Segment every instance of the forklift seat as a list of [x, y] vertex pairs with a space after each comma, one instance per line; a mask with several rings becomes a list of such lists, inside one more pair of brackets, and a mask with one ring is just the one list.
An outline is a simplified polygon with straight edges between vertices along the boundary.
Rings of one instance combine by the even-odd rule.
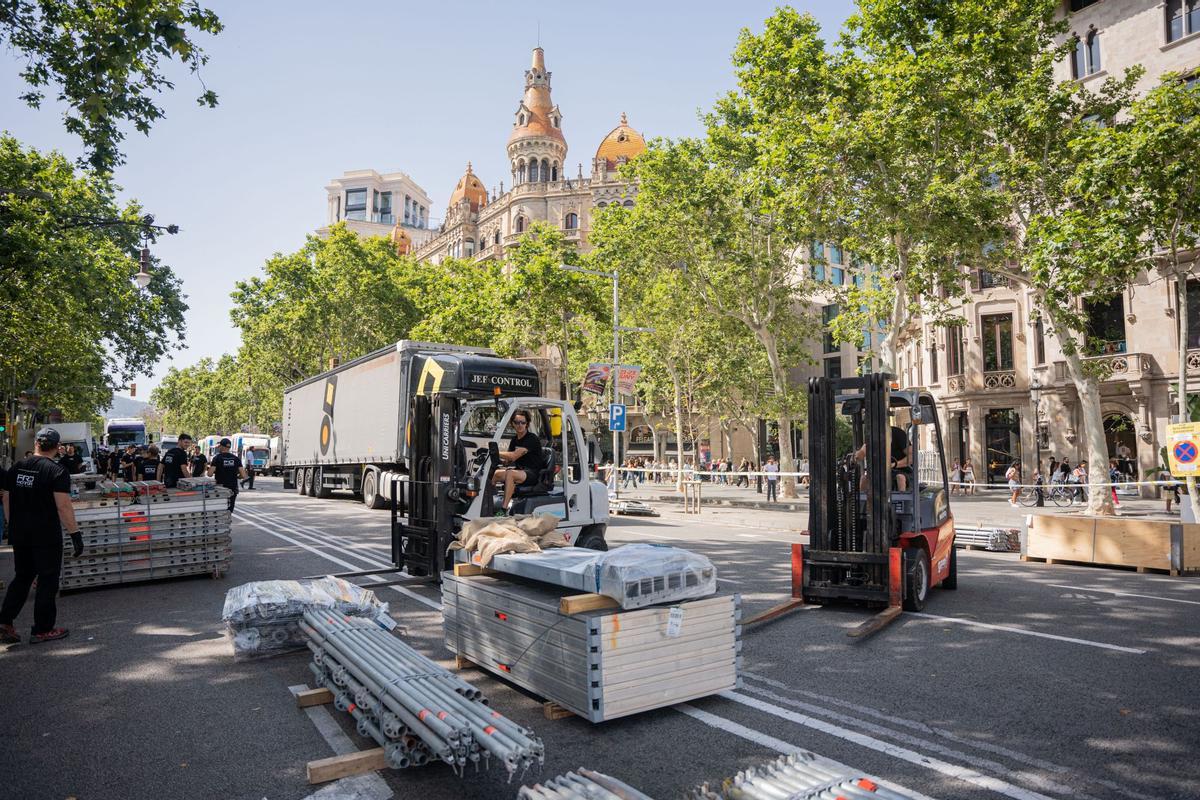
[[515, 489], [514, 496], [525, 497], [550, 493], [557, 473], [555, 451], [550, 446], [544, 446], [541, 452], [542, 461], [537, 471], [535, 481], [525, 483]]

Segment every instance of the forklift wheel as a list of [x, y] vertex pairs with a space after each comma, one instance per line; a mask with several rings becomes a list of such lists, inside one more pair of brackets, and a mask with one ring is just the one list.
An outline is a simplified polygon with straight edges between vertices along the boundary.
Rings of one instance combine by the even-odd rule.
[[908, 611], [919, 612], [923, 610], [928, 595], [930, 580], [930, 571], [928, 557], [923, 549], [918, 547], [911, 547], [904, 550], [905, 570], [905, 579], [903, 608]]
[[595, 530], [594, 526], [585, 527], [573, 546], [601, 551], [608, 551], [608, 546], [602, 531]]
[[957, 552], [956, 548], [952, 547], [949, 565], [948, 575], [940, 584], [943, 589], [950, 590], [957, 590]]

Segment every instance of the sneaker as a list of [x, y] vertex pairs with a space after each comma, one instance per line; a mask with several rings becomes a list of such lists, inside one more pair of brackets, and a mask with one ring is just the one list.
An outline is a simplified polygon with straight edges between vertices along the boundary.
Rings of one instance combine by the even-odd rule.
[[30, 644], [52, 641], [65, 638], [69, 633], [68, 629], [62, 628], [55, 628], [51, 630], [40, 634], [35, 633], [31, 633]]
[[13, 644], [18, 643], [22, 640], [12, 624], [7, 625], [0, 625], [0, 643], [5, 644]]

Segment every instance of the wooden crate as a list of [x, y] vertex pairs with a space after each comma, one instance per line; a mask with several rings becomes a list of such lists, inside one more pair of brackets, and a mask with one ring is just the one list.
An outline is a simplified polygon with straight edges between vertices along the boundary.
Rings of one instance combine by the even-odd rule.
[[1024, 556], [1035, 559], [1130, 567], [1167, 571], [1173, 574], [1200, 573], [1200, 525], [1166, 521], [1138, 520], [1116, 517], [1034, 515], [1028, 531]]

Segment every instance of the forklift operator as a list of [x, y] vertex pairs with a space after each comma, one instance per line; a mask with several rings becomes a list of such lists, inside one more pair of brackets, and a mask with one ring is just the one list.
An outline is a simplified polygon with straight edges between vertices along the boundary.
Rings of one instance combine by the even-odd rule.
[[[892, 471], [908, 467], [911, 463], [911, 446], [908, 441], [908, 436], [903, 429], [893, 425], [891, 429], [890, 455]], [[906, 491], [907, 481], [907, 472], [894, 472], [897, 491]], [[866, 443], [855, 452], [854, 457], [856, 461], [865, 461], [866, 455]], [[868, 470], [864, 469], [860, 484], [860, 491], [866, 491], [867, 475]]]
[[510, 506], [513, 494], [518, 486], [535, 483], [538, 479], [538, 473], [542, 460], [541, 454], [542, 446], [537, 434], [529, 432], [529, 412], [522, 410], [513, 413], [511, 422], [514, 428], [514, 435], [509, 444], [509, 449], [499, 453], [501, 462], [510, 466], [498, 468], [495, 472], [494, 479], [496, 483], [504, 482], [504, 494], [501, 508], [507, 512]]

